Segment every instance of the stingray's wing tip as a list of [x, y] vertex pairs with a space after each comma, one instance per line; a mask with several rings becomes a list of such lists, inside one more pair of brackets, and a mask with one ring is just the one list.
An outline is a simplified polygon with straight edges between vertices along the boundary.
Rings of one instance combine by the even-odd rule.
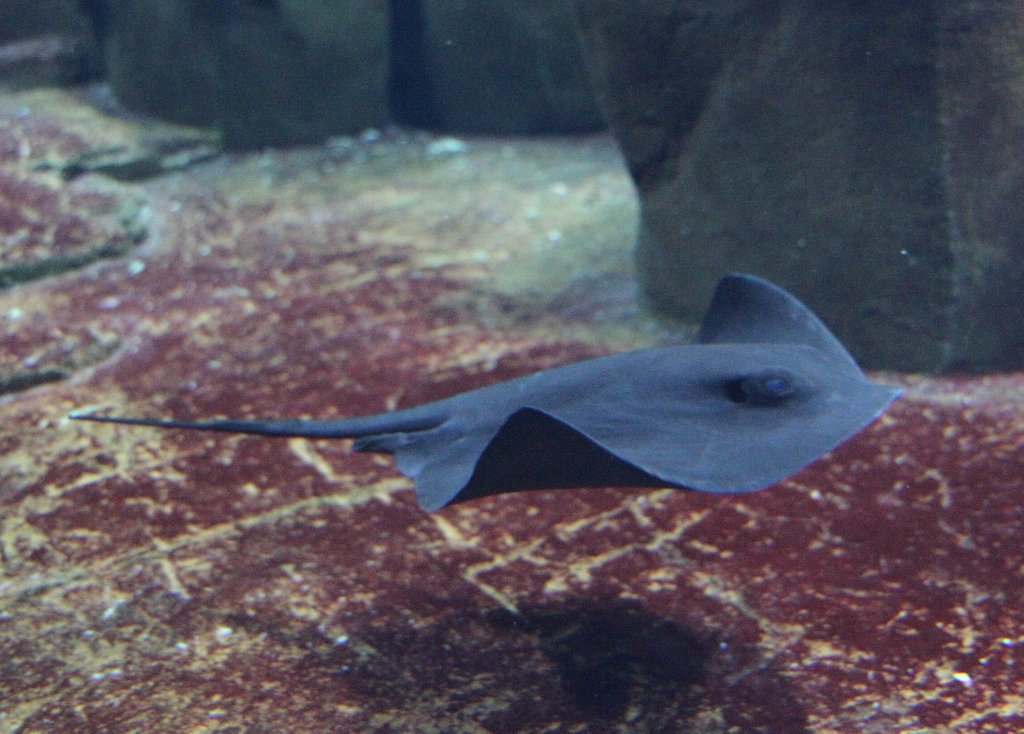
[[876, 397], [874, 401], [875, 411], [873, 416], [865, 425], [865, 426], [885, 412], [890, 408], [892, 404], [904, 396], [906, 391], [902, 388], [886, 384], [882, 384], [871, 382], [872, 386], [876, 391]]
[[439, 501], [425, 498], [417, 491], [417, 499], [420, 506], [424, 511], [432, 513], [439, 511], [447, 506], [452, 502], [450, 501]]
[[460, 483], [447, 481], [428, 465], [426, 472], [422, 472], [414, 478], [415, 492], [417, 502], [424, 511], [435, 512], [457, 502], [460, 495], [465, 488], [465, 482]]
[[421, 508], [428, 512], [435, 512], [459, 501], [460, 496], [466, 488], [469, 481], [468, 475], [462, 482], [452, 478], [452, 474], [457, 473], [458, 469], [453, 469], [450, 474], [446, 472], [435, 464], [428, 464], [424, 469], [414, 480], [416, 498]]

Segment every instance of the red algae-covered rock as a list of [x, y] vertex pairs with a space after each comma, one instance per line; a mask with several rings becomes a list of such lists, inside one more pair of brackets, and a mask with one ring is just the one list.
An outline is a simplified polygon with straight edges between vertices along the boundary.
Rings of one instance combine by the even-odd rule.
[[[554, 229], [571, 230], [563, 195], [548, 211], [536, 194], [553, 186], [539, 171], [549, 166], [590, 217], [610, 185], [604, 163], [584, 165], [572, 144], [533, 143], [537, 164], [496, 144], [479, 143], [456, 161], [423, 159], [415, 145], [340, 164], [323, 151], [241, 158], [137, 187], [151, 201], [154, 236], [132, 257], [0, 292], [0, 315], [19, 309], [23, 348], [93, 335], [110, 343], [106, 359], [64, 381], [5, 397], [0, 428], [0, 727], [19, 732], [286, 730], [290, 732], [758, 732], [941, 731], [1010, 733], [1022, 729], [1021, 608], [1024, 376], [969, 380], [905, 379], [907, 395], [865, 432], [779, 486], [754, 495], [718, 496], [671, 490], [539, 492], [489, 498], [426, 515], [388, 459], [350, 452], [348, 442], [263, 439], [68, 423], [72, 409], [179, 418], [357, 415], [415, 403], [605, 352], [599, 324], [573, 331], [600, 309], [559, 308], [550, 318], [524, 318], [582, 285], [551, 295], [522, 286], [492, 297], [487, 286]], [[493, 243], [484, 253], [445, 249], [456, 237], [467, 248]], [[466, 309], [467, 292], [483, 305]]]
[[7, 286], [76, 267], [100, 258], [123, 255], [145, 235], [139, 220], [139, 202], [124, 198], [124, 193], [103, 182], [93, 181], [77, 181], [67, 184], [48, 174], [9, 171], [0, 166], [0, 286]]
[[[92, 146], [87, 137], [57, 116], [32, 114], [29, 108], [14, 113], [4, 104], [0, 106], [0, 289], [54, 276], [84, 267], [97, 260], [124, 256], [147, 236], [142, 195], [110, 181], [85, 176], [68, 182], [55, 172], [36, 170], [41, 163], [75, 159]], [[68, 377], [76, 369], [98, 361], [109, 354], [116, 340], [88, 328], [62, 330], [41, 312], [26, 314], [21, 298], [15, 297], [3, 314], [4, 339], [0, 341], [0, 394], [14, 392]]]
[[48, 115], [33, 115], [28, 108], [8, 111], [0, 111], [0, 164], [6, 165], [37, 162], [54, 157], [67, 158], [83, 154], [89, 149], [89, 145], [82, 135], [72, 129], [61, 120]]
[[[77, 93], [38, 91], [0, 95], [0, 290], [83, 268], [99, 260], [126, 257], [148, 236], [147, 193], [89, 172], [100, 171], [126, 179], [131, 172], [171, 170], [182, 161], [208, 155], [204, 134], [163, 124], [131, 122], [83, 104]], [[0, 395], [62, 379], [108, 356], [118, 346], [118, 335], [85, 322], [72, 329], [68, 324], [55, 324], [44, 302], [31, 305], [34, 294], [28, 291], [10, 298], [10, 307], [3, 313], [4, 339], [0, 341]], [[115, 296], [98, 305], [102, 311], [114, 308]]]

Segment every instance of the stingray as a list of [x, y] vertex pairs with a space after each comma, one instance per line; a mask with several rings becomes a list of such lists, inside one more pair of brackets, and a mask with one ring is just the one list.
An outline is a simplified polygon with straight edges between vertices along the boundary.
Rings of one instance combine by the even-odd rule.
[[538, 489], [605, 487], [669, 487], [715, 493], [746, 493], [779, 483], [866, 427], [898, 396], [899, 390], [870, 382], [847, 351], [816, 316], [792, 295], [764, 280], [748, 275], [729, 275], [719, 282], [694, 345], [651, 348], [578, 362], [407, 409], [338, 420], [215, 420], [204, 422], [145, 419], [76, 414], [71, 418], [121, 424], [317, 439], [355, 438], [353, 450], [394, 455], [398, 470], [414, 480], [418, 501], [427, 511], [488, 495]]

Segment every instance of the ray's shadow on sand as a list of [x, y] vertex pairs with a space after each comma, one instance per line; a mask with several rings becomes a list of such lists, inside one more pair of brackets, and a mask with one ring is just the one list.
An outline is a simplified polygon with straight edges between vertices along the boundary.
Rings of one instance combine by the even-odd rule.
[[551, 731], [551, 726], [584, 727], [587, 732], [633, 732], [658, 733], [742, 731], [746, 733], [799, 734], [808, 731], [807, 717], [789, 681], [752, 645], [729, 643], [714, 632], [696, 631], [659, 616], [635, 600], [610, 599], [560, 602], [521, 609], [518, 615], [504, 610], [457, 612], [429, 626], [413, 629], [367, 628], [346, 647], [315, 645], [306, 660], [307, 672], [317, 670], [340, 688], [336, 694], [360, 700], [371, 710], [386, 702], [388, 711], [430, 722], [443, 712], [443, 719], [469, 721], [489, 732]]

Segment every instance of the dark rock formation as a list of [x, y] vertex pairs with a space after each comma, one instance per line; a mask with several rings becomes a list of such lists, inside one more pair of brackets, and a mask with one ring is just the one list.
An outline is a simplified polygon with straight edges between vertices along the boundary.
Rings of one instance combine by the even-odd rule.
[[117, 5], [108, 47], [109, 74], [116, 94], [128, 107], [175, 121], [218, 126], [228, 147], [242, 148], [319, 141], [329, 136], [382, 124], [387, 120], [385, 91], [388, 71], [387, 5], [376, 0], [352, 0], [341, 3], [324, 0], [284, 0], [272, 3], [252, 3], [239, 0], [211, 3], [194, 0], [125, 0]]
[[100, 73], [102, 65], [98, 31], [87, 6], [96, 5], [96, 0], [3, 0], [0, 4], [0, 86], [15, 88], [59, 84], [76, 84], [94, 78]]
[[424, 59], [429, 93], [434, 96], [438, 128], [458, 132], [520, 133], [567, 132], [598, 129], [605, 126], [593, 96], [574, 26], [569, 4], [547, 0], [523, 0], [515, 3], [502, 0], [424, 0]]
[[110, 76], [117, 95], [130, 108], [178, 121], [220, 127], [230, 147], [253, 147], [315, 141], [396, 120], [404, 124], [454, 132], [566, 132], [598, 129], [604, 124], [592, 95], [568, 7], [562, 3], [436, 0], [368, 0], [340, 3], [329, 0], [283, 0], [266, 4], [236, 0], [214, 3], [191, 0], [125, 0], [117, 4], [108, 45]]
[[49, 35], [57, 35], [70, 36], [82, 33], [87, 25], [87, 20], [80, 10], [77, 0], [4, 0], [0, 5], [0, 43], [9, 41]]
[[721, 273], [736, 270], [763, 274], [793, 290], [818, 311], [867, 366], [903, 369], [1003, 368], [1024, 365], [1024, 301], [1018, 284], [1024, 279], [1024, 221], [1019, 204], [1024, 183], [1024, 101], [1021, 97], [1024, 13], [1017, 2], [813, 3], [797, 0], [778, 3], [658, 2], [624, 3], [611, 0], [579, 0], [575, 5], [601, 99], [624, 150], [642, 198], [642, 220], [638, 259], [641, 279], [654, 304], [669, 312], [694, 319]]

